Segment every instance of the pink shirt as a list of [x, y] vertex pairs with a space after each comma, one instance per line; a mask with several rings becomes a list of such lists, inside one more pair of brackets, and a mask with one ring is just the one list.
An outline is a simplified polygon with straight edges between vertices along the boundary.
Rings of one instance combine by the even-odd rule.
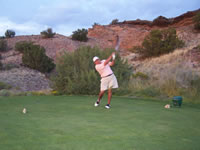
[[99, 73], [101, 77], [105, 77], [111, 74], [113, 74], [113, 72], [110, 67], [110, 62], [106, 65], [104, 67], [104, 64], [105, 60], [103, 60], [102, 59], [101, 64], [97, 64], [95, 67], [96, 69]]

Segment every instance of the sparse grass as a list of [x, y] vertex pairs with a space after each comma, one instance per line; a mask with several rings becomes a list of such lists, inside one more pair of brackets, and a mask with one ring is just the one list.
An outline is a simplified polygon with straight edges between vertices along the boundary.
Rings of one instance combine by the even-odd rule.
[[[157, 96], [164, 95], [169, 97], [174, 96], [181, 95], [186, 97], [189, 99], [196, 99], [200, 98], [197, 93], [199, 93], [194, 91], [200, 91], [191, 85], [191, 82], [195, 80], [200, 77], [200, 68], [193, 68], [190, 64], [186, 57], [189, 50], [193, 49], [194, 45], [193, 47], [186, 48], [177, 50], [172, 53], [161, 56], [157, 58], [155, 58], [147, 59], [140, 63], [140, 65], [136, 70], [135, 72], [141, 72], [147, 75], [150, 78], [147, 80], [143, 80], [135, 78], [130, 82], [129, 83], [130, 91], [137, 91], [137, 93], [141, 93], [145, 90], [150, 91], [147, 89], [153, 88], [158, 90], [161, 92], [155, 92], [159, 95], [154, 95]], [[189, 94], [184, 91], [191, 91], [191, 94]]]
[[[4, 98], [0, 97], [0, 140], [0, 146], [2, 150], [20, 150], [24, 149], [35, 150], [53, 150], [57, 149], [62, 150], [134, 150], [200, 150], [200, 126], [199, 128], [200, 120], [200, 105], [189, 105], [184, 102], [182, 108], [177, 108], [165, 109], [164, 106], [166, 102], [127, 98], [113, 97], [111, 110], [107, 110], [103, 107], [106, 103], [106, 96], [99, 107], [95, 108], [93, 105], [97, 97], [79, 96], [30, 96], [28, 97], [8, 97]], [[28, 114], [22, 114], [23, 107], [27, 109]]]

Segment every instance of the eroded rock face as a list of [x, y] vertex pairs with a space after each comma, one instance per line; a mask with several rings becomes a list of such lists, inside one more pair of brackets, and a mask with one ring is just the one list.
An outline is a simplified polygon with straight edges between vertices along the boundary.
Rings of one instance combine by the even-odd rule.
[[99, 41], [99, 43], [100, 47], [105, 48], [114, 48], [116, 47], [118, 42], [119, 42], [119, 49], [122, 50], [127, 50], [133, 47], [134, 46], [140, 45], [143, 40], [148, 33], [149, 33], [150, 29], [149, 27], [142, 27], [137, 25], [135, 26], [131, 26], [127, 24], [123, 24], [125, 25], [114, 25], [104, 26], [96, 25], [94, 28], [90, 29], [89, 28], [88, 37], [90, 38], [94, 38]]
[[169, 19], [161, 16], [157, 18], [153, 21], [140, 20], [130, 21], [119, 22], [119, 23], [112, 25], [104, 25], [106, 26], [96, 25], [94, 26], [88, 30], [88, 36], [89, 38], [93, 38], [98, 41], [98, 44], [103, 48], [114, 48], [116, 47], [118, 43], [117, 43], [119, 40], [119, 49], [122, 50], [127, 50], [133, 47], [133, 46], [137, 46], [141, 45], [141, 44], [144, 39], [146, 35], [148, 35], [151, 30], [156, 29], [164, 29], [168, 27], [173, 27], [177, 29], [177, 31], [182, 30], [184, 27], [193, 25], [193, 16], [198, 12], [200, 12], [200, 10], [196, 10], [198, 11], [188, 12], [175, 18], [171, 18]]

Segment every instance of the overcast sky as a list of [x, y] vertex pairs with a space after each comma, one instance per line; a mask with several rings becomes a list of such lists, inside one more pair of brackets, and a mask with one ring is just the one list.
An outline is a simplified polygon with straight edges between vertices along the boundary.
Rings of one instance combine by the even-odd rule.
[[49, 27], [53, 29], [54, 32], [65, 35], [71, 35], [73, 31], [77, 30], [79, 28], [90, 28], [94, 23], [98, 23], [103, 25], [108, 24], [114, 19], [118, 19], [119, 21], [130, 20], [142, 19], [147, 20], [152, 20], [161, 15], [169, 18], [178, 16], [188, 11], [192, 11], [200, 8], [200, 0], [137, 0], [0, 0], [0, 36], [3, 36], [7, 29], [11, 29], [15, 31], [17, 35], [25, 35], [40, 34], [41, 31], [45, 30]]

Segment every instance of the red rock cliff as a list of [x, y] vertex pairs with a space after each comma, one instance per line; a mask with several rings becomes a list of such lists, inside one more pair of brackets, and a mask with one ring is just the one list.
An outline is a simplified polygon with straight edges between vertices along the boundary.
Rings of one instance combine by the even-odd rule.
[[122, 50], [127, 50], [135, 46], [141, 45], [142, 41], [144, 40], [145, 36], [149, 34], [149, 32], [153, 29], [163, 29], [169, 27], [173, 27], [177, 29], [177, 32], [183, 31], [184, 27], [193, 26], [193, 16], [198, 12], [200, 12], [200, 10], [198, 10], [189, 12], [175, 18], [170, 18], [170, 19], [160, 16], [152, 21], [140, 20], [119, 22], [119, 23], [112, 25], [96, 25], [89, 29], [88, 32], [88, 37], [97, 40], [101, 48], [118, 48]]

